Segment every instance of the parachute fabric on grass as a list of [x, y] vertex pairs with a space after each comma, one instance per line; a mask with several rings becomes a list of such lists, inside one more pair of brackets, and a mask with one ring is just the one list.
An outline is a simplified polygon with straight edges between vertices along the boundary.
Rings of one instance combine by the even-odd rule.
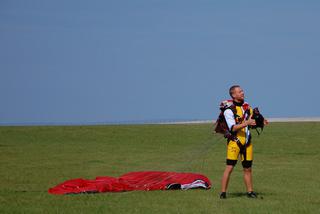
[[89, 193], [112, 192], [117, 192], [139, 190], [143, 190], [147, 191], [154, 190], [160, 190], [183, 189], [183, 190], [196, 188], [209, 189], [211, 188], [211, 183], [209, 179], [205, 176], [200, 174], [192, 173], [164, 172], [160, 171], [144, 171], [140, 172], [133, 172], [127, 173], [123, 175], [118, 178], [106, 176], [102, 177], [98, 177], [94, 180], [80, 179], [82, 178], [76, 179], [68, 180], [54, 187], [49, 189], [48, 192], [52, 194], [70, 194]]

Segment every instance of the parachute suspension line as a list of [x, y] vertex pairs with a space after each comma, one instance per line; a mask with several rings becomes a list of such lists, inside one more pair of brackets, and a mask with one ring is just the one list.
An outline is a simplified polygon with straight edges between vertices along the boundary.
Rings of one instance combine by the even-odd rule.
[[[176, 171], [187, 172], [196, 172], [198, 171], [203, 172], [207, 171], [207, 170], [209, 163], [210, 157], [210, 153], [211, 153], [213, 148], [214, 148], [223, 141], [225, 141], [225, 139], [214, 133], [212, 136], [211, 131], [212, 129], [213, 131], [212, 124], [209, 131], [208, 129], [208, 136], [206, 140], [202, 142], [197, 143], [197, 144], [191, 152], [180, 151], [183, 152], [179, 154], [183, 157], [184, 164], [183, 162], [182, 165], [175, 166], [173, 170]], [[159, 147], [160, 151], [164, 151], [169, 148], [160, 142]], [[173, 175], [168, 175], [166, 179], [171, 179]], [[154, 184], [158, 184], [158, 180], [157, 182], [156, 178]]]
[[207, 139], [209, 140], [204, 143], [204, 146], [200, 153], [199, 152], [198, 156], [201, 160], [200, 169], [202, 171], [206, 170], [206, 167], [208, 167], [210, 158], [211, 157], [211, 153], [212, 151], [215, 147], [217, 145], [223, 141], [224, 141], [224, 139], [219, 137], [220, 138], [213, 138]]
[[[197, 144], [200, 148], [200, 150], [198, 146], [192, 153], [189, 153], [189, 157], [188, 159], [190, 160], [184, 169], [186, 170], [193, 171], [195, 167], [199, 167], [199, 169], [197, 170], [203, 171], [207, 170], [204, 168], [207, 167], [209, 162], [210, 157], [210, 153], [215, 146], [225, 141], [225, 139], [219, 135], [214, 133], [213, 136], [215, 137], [212, 137], [212, 135], [208, 137], [208, 139], [204, 142]], [[210, 131], [211, 130], [213, 130], [211, 125]], [[196, 163], [199, 162], [199, 164]]]
[[[206, 170], [205, 167], [208, 167], [210, 159], [211, 156], [214, 149], [218, 149], [216, 148], [220, 145], [224, 145], [226, 140], [221, 134], [215, 132], [216, 122], [211, 124], [210, 128], [211, 129], [207, 132], [212, 134], [208, 137], [208, 140], [204, 143], [202, 144], [204, 145], [202, 148], [201, 153], [198, 157], [202, 158], [201, 166], [201, 171]], [[214, 165], [214, 163], [211, 164]]]

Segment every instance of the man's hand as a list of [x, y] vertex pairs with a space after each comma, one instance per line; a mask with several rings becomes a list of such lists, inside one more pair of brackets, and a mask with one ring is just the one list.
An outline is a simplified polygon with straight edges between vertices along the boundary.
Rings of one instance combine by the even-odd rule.
[[250, 118], [251, 119], [246, 120], [240, 124], [236, 125], [233, 126], [232, 131], [237, 131], [248, 126], [255, 126], [256, 124], [255, 120]]
[[264, 125], [268, 125], [269, 123], [270, 122], [266, 119], [264, 119]]
[[255, 126], [256, 124], [255, 120], [250, 118], [249, 119], [245, 121], [245, 125], [248, 126]]

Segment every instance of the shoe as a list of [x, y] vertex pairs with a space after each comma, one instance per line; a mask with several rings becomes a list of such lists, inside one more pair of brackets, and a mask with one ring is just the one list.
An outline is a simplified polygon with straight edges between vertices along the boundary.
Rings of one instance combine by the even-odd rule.
[[226, 196], [226, 192], [221, 192], [220, 195], [220, 199], [226, 199], [227, 197]]
[[251, 191], [252, 192], [247, 192], [247, 197], [250, 198], [257, 198], [257, 194], [255, 192]]

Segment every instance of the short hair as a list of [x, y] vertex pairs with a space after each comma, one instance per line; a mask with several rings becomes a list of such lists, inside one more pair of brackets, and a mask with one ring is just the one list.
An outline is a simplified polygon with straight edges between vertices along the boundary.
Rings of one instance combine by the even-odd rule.
[[239, 85], [234, 85], [230, 87], [229, 91], [229, 95], [233, 98], [232, 94], [233, 94], [235, 88], [237, 88], [241, 86]]

